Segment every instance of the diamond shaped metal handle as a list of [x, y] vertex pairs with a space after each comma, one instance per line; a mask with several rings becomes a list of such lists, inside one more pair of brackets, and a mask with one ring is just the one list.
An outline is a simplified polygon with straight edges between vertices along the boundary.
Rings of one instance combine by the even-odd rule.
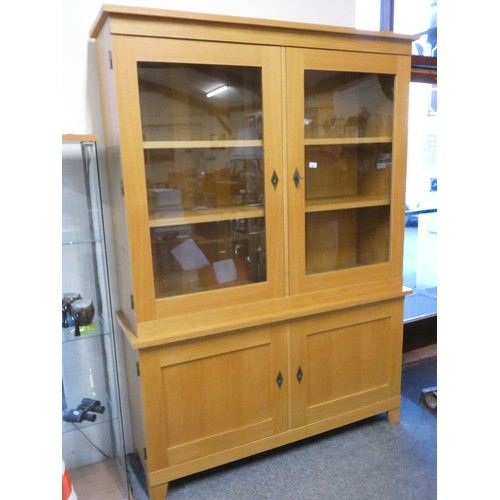
[[278, 186], [279, 179], [276, 173], [276, 171], [273, 171], [273, 176], [272, 174], [271, 181], [273, 186], [276, 191], [277, 188], [277, 184]]
[[303, 178], [299, 173], [297, 168], [296, 168], [294, 173], [293, 178], [296, 188], [297, 188], [300, 182]]
[[277, 376], [276, 381], [279, 389], [281, 389], [283, 382], [283, 377], [281, 373], [281, 371], [280, 370]]
[[302, 380], [303, 376], [303, 372], [300, 366], [299, 367], [297, 371], [296, 376], [296, 377], [299, 383], [300, 384]]

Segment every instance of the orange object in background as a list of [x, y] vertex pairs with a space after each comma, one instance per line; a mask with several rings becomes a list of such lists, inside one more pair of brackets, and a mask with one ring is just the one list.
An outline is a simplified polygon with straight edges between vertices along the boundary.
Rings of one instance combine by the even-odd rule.
[[65, 466], [64, 461], [62, 461], [62, 500], [77, 500], [77, 496], [74, 490], [69, 473]]

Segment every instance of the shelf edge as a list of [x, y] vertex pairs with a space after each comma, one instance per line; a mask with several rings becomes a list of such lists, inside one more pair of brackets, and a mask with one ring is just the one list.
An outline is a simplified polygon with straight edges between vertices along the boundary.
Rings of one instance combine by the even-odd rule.
[[[412, 291], [408, 288], [400, 286], [396, 288], [374, 287], [368, 285], [364, 287], [354, 287], [339, 295], [330, 291], [324, 291], [295, 296], [291, 296], [262, 303], [251, 303], [244, 306], [223, 308], [217, 311], [217, 321], [208, 313], [203, 313], [147, 322], [138, 325], [138, 336], [132, 333], [132, 338], [127, 337], [131, 343], [132, 347], [137, 350], [206, 337], [217, 334], [302, 318], [309, 316], [362, 306], [380, 302], [402, 299]], [[248, 314], [242, 315], [242, 311], [248, 310]]]
[[98, 142], [99, 138], [99, 136], [94, 134], [62, 134], [62, 143], [70, 143], [93, 142]]

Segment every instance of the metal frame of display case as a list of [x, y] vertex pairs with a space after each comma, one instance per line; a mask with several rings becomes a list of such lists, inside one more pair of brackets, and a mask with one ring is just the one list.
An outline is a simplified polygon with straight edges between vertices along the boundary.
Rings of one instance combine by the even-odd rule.
[[[62, 285], [63, 289], [62, 324], [62, 406], [63, 420], [62, 457], [74, 481], [82, 470], [86, 475], [91, 467], [94, 480], [104, 471], [114, 485], [118, 486], [124, 498], [128, 498], [128, 484], [115, 343], [101, 197], [101, 188], [97, 156], [97, 135], [62, 135]], [[81, 303], [90, 311], [91, 321], [78, 320], [79, 315], [71, 294], [81, 295]], [[93, 484], [86, 484], [85, 488], [93, 488]]]

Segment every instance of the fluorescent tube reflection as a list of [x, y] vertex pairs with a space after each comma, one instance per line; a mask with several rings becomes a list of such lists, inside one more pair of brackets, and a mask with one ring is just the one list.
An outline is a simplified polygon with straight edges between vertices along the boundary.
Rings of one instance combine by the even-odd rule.
[[217, 88], [207, 93], [206, 96], [208, 98], [212, 97], [227, 90], [228, 88], [227, 84]]

